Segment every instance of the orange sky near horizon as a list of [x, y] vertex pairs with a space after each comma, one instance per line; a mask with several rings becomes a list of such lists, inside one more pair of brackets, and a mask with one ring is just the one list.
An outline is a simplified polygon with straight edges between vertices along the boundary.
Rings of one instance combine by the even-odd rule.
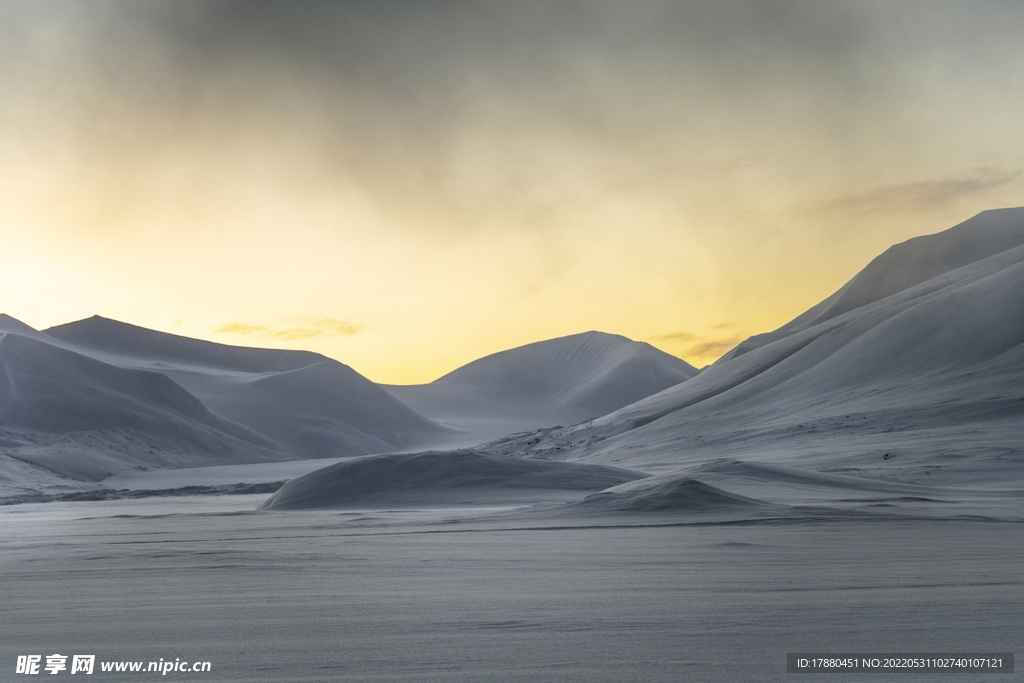
[[315, 350], [344, 362], [377, 382], [424, 383], [481, 356], [530, 342], [595, 329], [649, 342], [700, 367], [713, 361], [746, 336], [774, 329], [833, 292], [887, 246], [910, 237], [943, 230], [985, 209], [1024, 204], [1024, 42], [1024, 6], [998, 2], [806, 3], [574, 2], [472, 3], [13, 2], [0, 0], [0, 310], [40, 329], [97, 314], [154, 329], [231, 344]]

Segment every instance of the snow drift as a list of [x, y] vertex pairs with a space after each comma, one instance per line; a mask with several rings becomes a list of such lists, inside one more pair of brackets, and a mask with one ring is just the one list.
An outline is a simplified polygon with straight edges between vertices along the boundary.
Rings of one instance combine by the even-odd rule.
[[260, 509], [279, 510], [383, 506], [517, 503], [578, 497], [580, 492], [596, 491], [647, 476], [641, 473], [609, 467], [507, 457], [466, 450], [458, 451], [368, 456], [341, 462], [290, 481], [267, 501]]
[[699, 513], [732, 511], [768, 507], [767, 503], [723, 490], [687, 476], [679, 475], [661, 475], [615, 486], [587, 497], [577, 503], [569, 504], [568, 509], [610, 512], [676, 512]]

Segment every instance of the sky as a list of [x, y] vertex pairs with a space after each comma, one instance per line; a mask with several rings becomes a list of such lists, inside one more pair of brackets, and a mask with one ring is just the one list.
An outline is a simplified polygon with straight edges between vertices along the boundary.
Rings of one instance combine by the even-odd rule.
[[22, 1], [0, 0], [0, 310], [40, 329], [97, 314], [145, 327], [230, 344], [315, 350], [342, 361], [377, 382], [424, 383], [483, 355], [531, 342], [595, 329], [650, 343], [699, 367], [714, 361], [746, 336], [775, 329], [833, 292], [890, 244], [950, 227], [985, 209], [1024, 205], [1024, 3], [1005, 1], [655, 0], [449, 1]]

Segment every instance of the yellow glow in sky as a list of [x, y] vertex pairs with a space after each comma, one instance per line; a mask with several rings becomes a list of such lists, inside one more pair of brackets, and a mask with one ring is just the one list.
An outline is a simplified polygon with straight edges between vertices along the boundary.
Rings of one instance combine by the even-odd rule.
[[537, 340], [596, 329], [644, 340], [702, 367], [747, 336], [779, 326], [831, 293], [891, 243], [949, 227], [984, 209], [1024, 204], [1024, 87], [1023, 9], [1014, 4], [907, 2], [896, 5], [777, 3], [427, 3], [387, 10], [386, 4], [90, 3], [0, 3], [0, 310], [40, 328], [98, 314], [147, 327], [225, 343], [315, 350], [341, 360], [377, 382], [425, 382], [483, 355]]

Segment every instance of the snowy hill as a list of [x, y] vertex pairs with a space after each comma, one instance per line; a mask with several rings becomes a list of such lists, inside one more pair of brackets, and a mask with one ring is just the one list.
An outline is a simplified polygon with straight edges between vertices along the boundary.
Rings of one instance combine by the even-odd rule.
[[182, 385], [187, 387], [218, 413], [248, 427], [302, 458], [322, 458], [388, 452], [450, 440], [450, 431], [423, 416], [347, 366], [336, 361], [326, 360], [290, 371], [242, 376], [226, 376], [213, 373], [171, 373]]
[[[3, 333], [0, 337], [0, 441], [4, 455], [71, 479], [96, 480], [130, 467], [186, 466], [209, 462], [239, 463], [286, 459], [269, 442], [254, 433], [211, 412], [197, 398], [161, 373], [114, 366], [46, 342], [45, 336], [32, 330], [30, 334]], [[9, 323], [5, 329], [18, 329]]]
[[885, 252], [834, 295], [778, 331], [751, 340], [691, 380], [584, 425], [495, 442], [490, 450], [620, 465], [658, 472], [697, 466], [718, 458], [777, 463], [809, 470], [912, 482], [1001, 485], [1024, 481], [1024, 227], [1024, 208], [986, 212], [948, 231], [908, 241]]
[[477, 441], [535, 428], [572, 424], [603, 415], [687, 380], [698, 373], [692, 366], [645, 343], [635, 342], [621, 336], [596, 332], [588, 332], [531, 344], [490, 355], [468, 364], [426, 385], [384, 387], [391, 393], [429, 417], [477, 435]]
[[193, 394], [212, 411], [260, 435], [290, 457], [303, 459], [360, 455], [391, 451], [444, 439], [449, 431], [419, 414], [347, 366], [317, 353], [228, 346], [155, 331], [95, 316], [88, 319], [48, 329], [44, 333], [71, 348], [122, 366], [160, 371]]
[[80, 481], [95, 481], [129, 469], [173, 468], [270, 462], [308, 458], [341, 457], [391, 451], [443, 438], [449, 431], [414, 411], [347, 366], [314, 353], [231, 347], [157, 332], [97, 317], [40, 332], [8, 316], [1, 316], [0, 327], [0, 485], [15, 490], [57, 483], [64, 477]]
[[12, 333], [34, 338], [44, 337], [44, 335], [28, 325], [6, 314], [0, 313], [0, 334]]
[[150, 330], [97, 316], [40, 332], [6, 315], [0, 317], [0, 357], [7, 372], [0, 386], [0, 481], [18, 489], [18, 482], [52, 482], [54, 475], [89, 482], [130, 470], [206, 467], [341, 457], [473, 444], [512, 432], [560, 423], [569, 424], [605, 413], [695, 375], [692, 367], [647, 345], [616, 336], [591, 333], [531, 345], [481, 359], [427, 386], [382, 388], [345, 365], [315, 353], [227, 346]]
[[734, 357], [770, 342], [897, 293], [961, 267], [1024, 244], [1024, 225], [1021, 218], [1021, 208], [986, 211], [948, 230], [936, 234], [917, 237], [891, 247], [874, 259], [861, 271], [834, 294], [774, 332], [755, 336], [743, 342], [726, 356]]

